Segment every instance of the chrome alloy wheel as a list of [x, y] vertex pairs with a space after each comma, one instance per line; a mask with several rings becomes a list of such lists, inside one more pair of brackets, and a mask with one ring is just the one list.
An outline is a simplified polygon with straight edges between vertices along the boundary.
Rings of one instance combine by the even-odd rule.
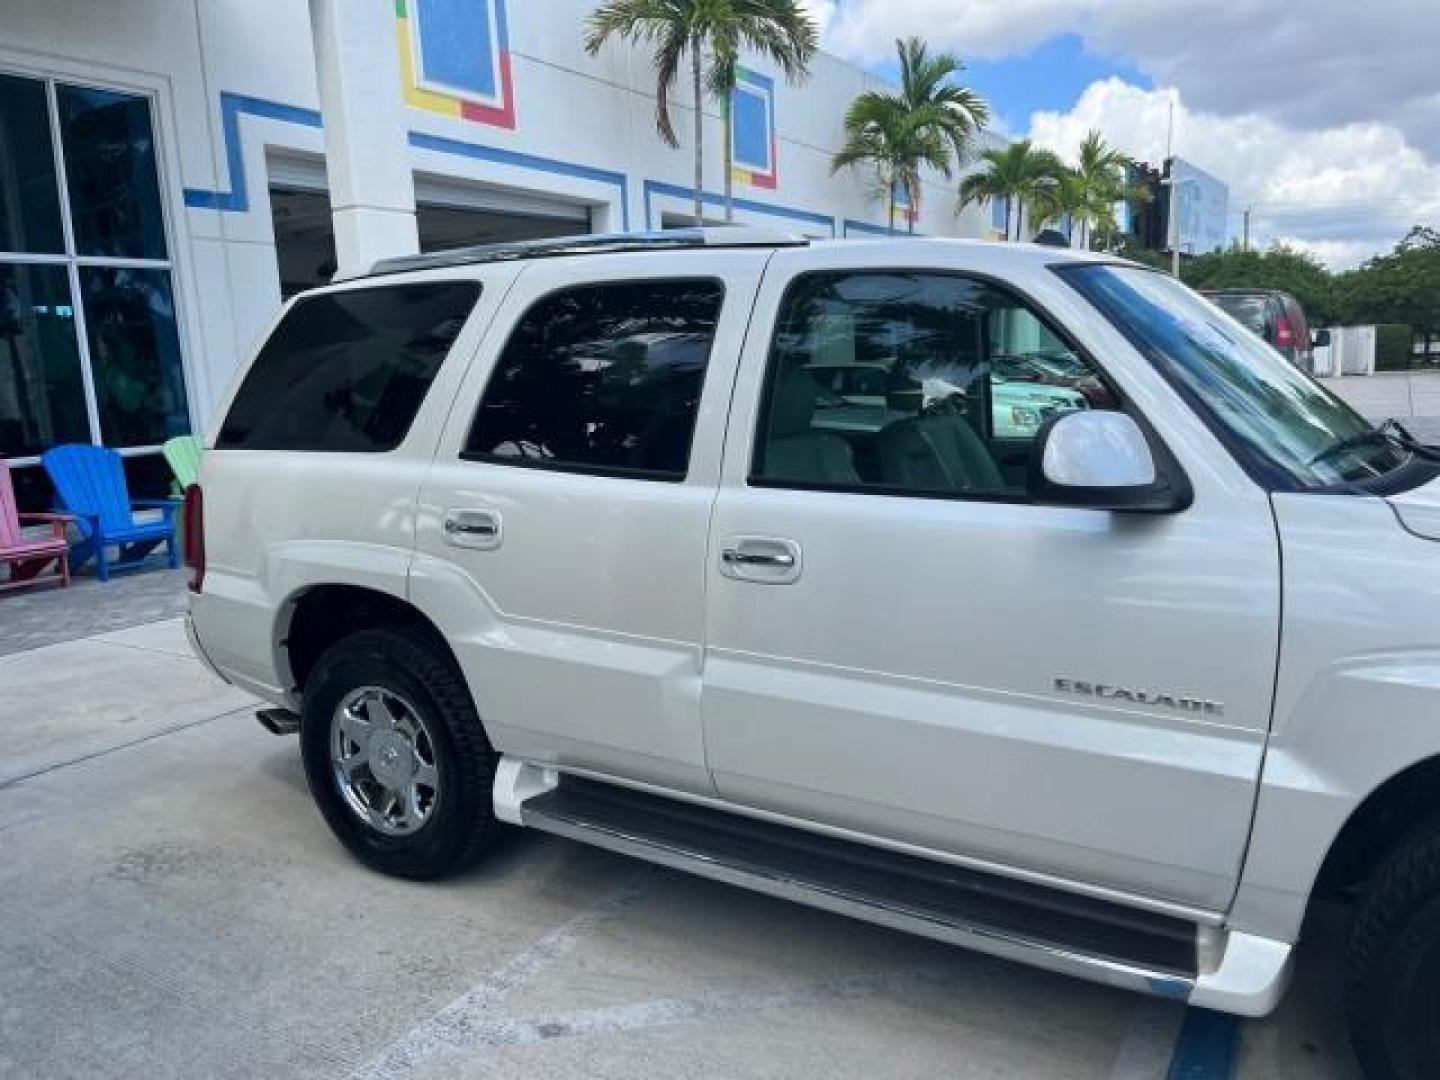
[[434, 741], [418, 710], [404, 698], [390, 690], [367, 685], [348, 692], [337, 705], [331, 721], [330, 759], [335, 781], [350, 809], [366, 824], [389, 836], [404, 836], [418, 831], [433, 815], [440, 799], [440, 781]]

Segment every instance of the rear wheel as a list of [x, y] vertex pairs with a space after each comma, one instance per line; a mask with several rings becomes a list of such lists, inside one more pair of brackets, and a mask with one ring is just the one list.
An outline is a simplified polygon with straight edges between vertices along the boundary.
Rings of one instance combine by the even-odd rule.
[[1352, 1040], [1366, 1076], [1372, 1080], [1431, 1080], [1440, 1075], [1440, 818], [1418, 829], [1381, 863], [1366, 886], [1354, 916], [1347, 955], [1345, 995]]
[[310, 789], [331, 830], [362, 862], [385, 873], [413, 879], [431, 879], [461, 871], [483, 853], [502, 826], [493, 818], [492, 789], [496, 760], [462, 676], [448, 653], [427, 632], [407, 626], [361, 630], [334, 644], [320, 657], [306, 683], [301, 731], [302, 752]]

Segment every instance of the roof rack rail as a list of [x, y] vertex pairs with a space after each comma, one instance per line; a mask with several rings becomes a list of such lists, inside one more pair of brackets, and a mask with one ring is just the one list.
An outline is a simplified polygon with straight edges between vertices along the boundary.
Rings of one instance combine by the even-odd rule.
[[592, 234], [472, 246], [428, 253], [387, 258], [375, 262], [369, 271], [355, 277], [377, 276], [414, 271], [573, 255], [702, 248], [785, 247], [806, 245], [811, 241], [803, 235], [750, 226], [718, 226], [616, 234]]

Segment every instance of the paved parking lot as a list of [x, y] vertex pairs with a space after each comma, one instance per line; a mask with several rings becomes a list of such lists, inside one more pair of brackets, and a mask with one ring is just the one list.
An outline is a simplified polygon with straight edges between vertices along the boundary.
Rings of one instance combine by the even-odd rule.
[[189, 655], [176, 619], [0, 656], [0, 911], [0, 1077], [310, 1077], [970, 1077], [1076, 1078], [1223, 1077], [1233, 1044], [1241, 1077], [1349, 1077], [1326, 967], [1319, 965], [1274, 1020], [1237, 1026], [1197, 1013], [1188, 1024], [1180, 1007], [1057, 977], [674, 873], [545, 836], [516, 834], [495, 858], [460, 881], [424, 886], [387, 880], [357, 867], [331, 839], [306, 794], [295, 740], [270, 737], [253, 722], [245, 696], [215, 681]]
[[[1308, 933], [1294, 990], [1274, 1018], [1242, 1024], [1150, 999], [1096, 987], [669, 872], [553, 838], [516, 833], [490, 861], [459, 881], [423, 886], [383, 879], [356, 866], [330, 837], [307, 795], [295, 741], [262, 733], [245, 696], [211, 678], [190, 655], [177, 618], [181, 585], [176, 574], [160, 573], [0, 602], [0, 1077], [679, 1077], [770, 1078], [949, 1077], [1353, 1080], [1326, 943], [1343, 932], [1343, 913], [1329, 913]], [[1347, 381], [1366, 413], [1394, 414], [1416, 399], [1415, 387], [1380, 379]], [[1440, 378], [1419, 396], [1440, 416]]]

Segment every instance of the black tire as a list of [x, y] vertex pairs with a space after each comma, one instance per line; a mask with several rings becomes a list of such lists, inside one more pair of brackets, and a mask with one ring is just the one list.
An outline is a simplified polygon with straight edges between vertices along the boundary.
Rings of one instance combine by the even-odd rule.
[[1345, 965], [1345, 1001], [1352, 1043], [1368, 1080], [1433, 1080], [1440, 1075], [1440, 818], [1415, 830], [1384, 859], [1366, 885], [1353, 917]]
[[[492, 749], [464, 680], [454, 661], [431, 634], [419, 628], [392, 626], [359, 631], [342, 639], [322, 654], [306, 681], [300, 738], [306, 776], [313, 796], [331, 830], [360, 861], [384, 874], [427, 881], [457, 873], [472, 865], [492, 843], [503, 826], [493, 816], [492, 788], [498, 755]], [[428, 820], [414, 832], [401, 836], [389, 835], [367, 823], [347, 803], [331, 763], [330, 742], [337, 707], [349, 692], [369, 685], [394, 692], [414, 706], [432, 737], [441, 793]]]

